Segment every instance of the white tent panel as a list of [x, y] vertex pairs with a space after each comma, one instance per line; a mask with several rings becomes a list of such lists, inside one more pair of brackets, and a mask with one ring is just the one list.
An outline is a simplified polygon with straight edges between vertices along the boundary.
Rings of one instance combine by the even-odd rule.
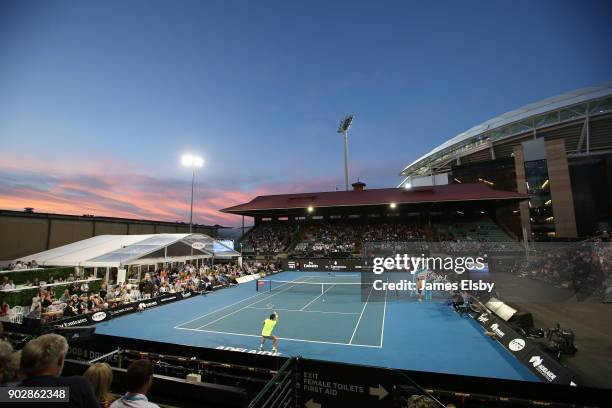
[[[217, 253], [224, 256], [241, 256], [238, 252], [232, 250], [213, 238], [203, 234], [146, 234], [142, 235], [101, 235], [21, 258], [20, 260], [26, 262], [34, 260], [41, 266], [119, 267], [158, 251], [178, 242], [183, 242], [188, 245], [192, 245], [197, 242], [201, 245], [194, 246], [193, 256], [199, 258], [213, 256]], [[159, 261], [165, 261], [166, 257], [152, 259]]]

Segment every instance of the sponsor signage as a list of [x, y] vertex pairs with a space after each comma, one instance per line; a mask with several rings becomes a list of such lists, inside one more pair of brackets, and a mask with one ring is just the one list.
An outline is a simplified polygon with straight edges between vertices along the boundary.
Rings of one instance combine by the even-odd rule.
[[192, 248], [197, 250], [201, 250], [205, 248], [206, 247], [205, 243], [201, 242], [193, 242], [191, 245]]
[[282, 268], [289, 270], [307, 270], [330, 271], [364, 271], [372, 270], [372, 266], [368, 259], [354, 258], [342, 259], [312, 258], [310, 259], [295, 259], [283, 260]]
[[106, 319], [107, 317], [107, 313], [103, 311], [99, 311], [101, 312], [96, 312], [91, 315], [91, 319], [96, 322], [100, 322]]
[[180, 293], [173, 293], [165, 294], [155, 298], [119, 305], [117, 307], [111, 308], [105, 310], [76, 316], [56, 321], [49, 323], [54, 327], [70, 327], [82, 325], [90, 325], [102, 322], [118, 316], [143, 310], [153, 307], [179, 300], [191, 297], [196, 292], [188, 291]]
[[531, 353], [528, 353], [522, 360], [524, 364], [544, 382], [549, 383], [554, 383], [568, 385], [576, 385], [567, 369], [541, 350], [534, 347]]
[[475, 319], [487, 332], [492, 333], [494, 338], [507, 350], [525, 365], [528, 369], [534, 373], [544, 382], [568, 385], [574, 383], [573, 376], [569, 370], [556, 361], [545, 352], [539, 348], [537, 344], [521, 335], [513, 329], [502, 320], [490, 313], [485, 312], [478, 315]]
[[308, 408], [313, 408], [339, 406], [374, 406], [383, 408], [395, 406], [394, 385], [402, 382], [401, 378], [396, 378], [388, 371], [371, 367], [351, 366], [347, 371], [347, 366], [342, 367], [330, 362], [302, 360], [298, 383], [300, 390], [301, 403]]

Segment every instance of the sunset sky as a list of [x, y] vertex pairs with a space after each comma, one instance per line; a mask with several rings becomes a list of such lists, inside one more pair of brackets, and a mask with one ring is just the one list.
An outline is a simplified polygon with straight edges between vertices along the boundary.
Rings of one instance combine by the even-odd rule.
[[180, 165], [181, 154], [194, 151], [207, 161], [197, 175], [194, 222], [237, 226], [241, 218], [221, 213], [217, 210], [249, 200], [261, 194], [333, 190], [343, 185], [342, 141], [335, 131], [342, 116], [355, 113], [350, 142], [351, 181], [359, 177], [371, 188], [396, 186], [401, 180], [397, 173], [408, 163], [458, 133], [492, 117], [531, 102], [571, 90], [612, 81], [612, 27], [610, 2], [554, 1], [497, 2], [321, 1], [296, 2], [278, 1], [90, 1], [0, 1], [0, 209], [35, 207], [34, 211], [183, 221], [188, 219], [191, 172]]

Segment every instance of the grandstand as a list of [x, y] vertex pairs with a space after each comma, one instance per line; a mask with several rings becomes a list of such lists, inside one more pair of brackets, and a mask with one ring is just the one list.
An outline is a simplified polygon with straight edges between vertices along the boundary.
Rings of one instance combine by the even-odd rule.
[[404, 178], [398, 187], [407, 188], [455, 183], [483, 182], [493, 187], [530, 194], [533, 198], [520, 207], [520, 223], [527, 239], [541, 240], [553, 237], [566, 238], [588, 237], [602, 231], [609, 231], [612, 224], [612, 104], [612, 83], [599, 86], [577, 90], [526, 105], [486, 121], [455, 136], [406, 166], [399, 174]]
[[[520, 231], [511, 229], [518, 223], [498, 224], [499, 214], [518, 212], [520, 201], [529, 198], [525, 194], [494, 189], [483, 183], [467, 183], [409, 189], [379, 189], [367, 190], [364, 183], [355, 183], [353, 191], [324, 192], [320, 193], [260, 196], [247, 203], [224, 209], [224, 212], [253, 217], [255, 225], [241, 241], [244, 255], [249, 256], [285, 258], [289, 256], [297, 257], [334, 258], [361, 257], [364, 242], [408, 242], [439, 239], [444, 229], [436, 227], [454, 218], [460, 223], [471, 222], [480, 235], [475, 239], [515, 240]], [[257, 247], [256, 242], [261, 242], [257, 250], [247, 251], [243, 249]], [[505, 217], [501, 222], [508, 222]]]

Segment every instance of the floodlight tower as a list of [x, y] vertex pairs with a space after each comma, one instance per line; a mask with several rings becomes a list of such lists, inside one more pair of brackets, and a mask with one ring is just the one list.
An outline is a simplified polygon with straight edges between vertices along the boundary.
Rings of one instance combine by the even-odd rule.
[[200, 157], [190, 154], [186, 154], [181, 157], [181, 162], [184, 167], [192, 168], [191, 198], [190, 205], [189, 233], [192, 233], [193, 225], [193, 210], [194, 190], [195, 176], [196, 168], [201, 168], [204, 164], [204, 160]]
[[347, 191], [349, 190], [348, 173], [348, 131], [352, 123], [353, 119], [353, 115], [348, 115], [341, 121], [337, 132], [343, 135], [344, 139], [344, 164], [345, 186], [345, 190]]

